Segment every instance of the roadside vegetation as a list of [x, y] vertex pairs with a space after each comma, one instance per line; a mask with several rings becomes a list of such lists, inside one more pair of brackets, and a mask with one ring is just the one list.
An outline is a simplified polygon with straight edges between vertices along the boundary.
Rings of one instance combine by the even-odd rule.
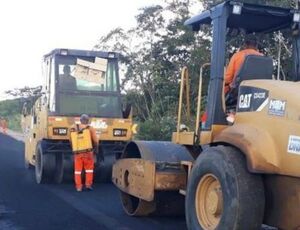
[[9, 129], [16, 131], [21, 131], [21, 118], [22, 104], [21, 99], [14, 99], [12, 100], [0, 101], [0, 117], [1, 117], [5, 118], [8, 122], [8, 125]]
[[8, 123], [8, 128], [12, 130], [20, 132], [21, 130], [21, 118], [23, 106], [25, 102], [30, 105], [30, 104], [34, 103], [35, 99], [39, 96], [41, 90], [41, 86], [35, 87], [29, 87], [25, 86], [27, 87], [13, 89], [6, 92], [6, 94], [16, 99], [13, 99], [1, 101], [0, 102], [0, 117], [2, 117], [6, 119]]

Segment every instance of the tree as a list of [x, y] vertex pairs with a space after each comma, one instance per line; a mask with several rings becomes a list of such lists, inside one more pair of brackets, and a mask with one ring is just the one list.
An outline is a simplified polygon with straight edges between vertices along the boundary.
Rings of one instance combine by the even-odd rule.
[[[119, 28], [113, 30], [105, 36], [101, 37], [98, 43], [95, 47], [97, 49], [114, 50], [122, 53], [124, 57], [122, 60], [124, 65], [125, 77], [123, 84], [127, 102], [133, 104], [135, 108], [137, 120], [141, 122], [141, 127], [146, 120], [145, 126], [160, 127], [160, 129], [153, 128], [152, 135], [144, 137], [148, 139], [153, 139], [160, 136], [159, 130], [168, 130], [167, 126], [169, 119], [176, 120], [178, 104], [180, 73], [181, 68], [187, 65], [190, 67], [190, 72], [192, 84], [192, 100], [195, 101], [197, 91], [199, 68], [202, 64], [209, 61], [209, 55], [203, 54], [203, 52], [209, 53], [209, 38], [196, 36], [193, 32], [183, 25], [185, 20], [190, 17], [190, 9], [198, 1], [190, 0], [165, 0], [163, 5], [156, 5], [142, 8], [136, 18], [137, 25], [129, 30], [125, 31]], [[169, 130], [167, 137], [170, 139], [171, 132]]]
[[22, 88], [16, 88], [11, 90], [5, 91], [6, 94], [14, 97], [15, 98], [23, 98], [36, 97], [41, 95], [41, 93], [42, 87], [40, 86], [34, 87], [30, 87], [26, 86]]

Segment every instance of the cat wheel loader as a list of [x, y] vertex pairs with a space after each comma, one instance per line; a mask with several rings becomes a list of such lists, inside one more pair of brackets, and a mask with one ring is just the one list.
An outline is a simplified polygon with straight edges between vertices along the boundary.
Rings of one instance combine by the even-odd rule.
[[[181, 105], [184, 89], [188, 89], [188, 74], [186, 68], [182, 72], [177, 132], [173, 133], [172, 142], [134, 141], [128, 143], [121, 157], [113, 166], [113, 182], [121, 192], [121, 202], [126, 213], [133, 216], [160, 215], [176, 215], [185, 213], [188, 229], [218, 230], [250, 230], [261, 229], [262, 224], [288, 230], [300, 229], [300, 88], [299, 82], [300, 76], [300, 36], [299, 29], [300, 15], [298, 10], [261, 5], [242, 3], [234, 1], [226, 1], [187, 20], [184, 24], [196, 31], [201, 31], [203, 27], [211, 26], [212, 38], [210, 73], [206, 107], [207, 119], [204, 125], [200, 121], [202, 82], [202, 74], [200, 74], [196, 126], [195, 131], [180, 130], [181, 116]], [[224, 97], [224, 73], [227, 32], [234, 29], [242, 29], [247, 33], [266, 34], [289, 29], [293, 43], [294, 81], [273, 80], [273, 59], [266, 56], [247, 56], [233, 84], [230, 100]], [[227, 122], [227, 112], [234, 109], [235, 116], [234, 122]]]
[[60, 183], [66, 180], [73, 178], [73, 156], [69, 141], [70, 133], [70, 128], [75, 124], [79, 123], [80, 114], [87, 114], [90, 116], [91, 126], [95, 128], [100, 144], [95, 156], [95, 161], [96, 181], [109, 181], [111, 177], [111, 172], [112, 164], [122, 151], [127, 141], [131, 140], [134, 130], [130, 105], [123, 111], [120, 88], [118, 68], [118, 54], [111, 52], [77, 50], [67, 49], [56, 49], [43, 57], [43, 72], [44, 82], [42, 90], [39, 96], [34, 99], [33, 106], [29, 106], [30, 103], [25, 104], [23, 110], [22, 125], [25, 137], [25, 151], [24, 155], [26, 168], [35, 166], [35, 174], [37, 183], [53, 182]]

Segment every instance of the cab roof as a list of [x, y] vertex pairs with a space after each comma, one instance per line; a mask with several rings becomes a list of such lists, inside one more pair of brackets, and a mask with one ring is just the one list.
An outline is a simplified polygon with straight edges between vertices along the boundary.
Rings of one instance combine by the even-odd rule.
[[55, 49], [53, 50], [49, 53], [45, 55], [44, 54], [44, 59], [46, 59], [51, 56], [60, 55], [65, 56], [63, 55], [80, 56], [92, 57], [109, 58], [119, 58], [119, 54], [115, 52], [94, 51], [87, 50], [83, 50], [69, 49], [62, 48], [58, 49]]
[[[212, 20], [212, 12], [216, 11], [217, 14], [223, 12], [225, 8], [229, 8], [229, 15], [227, 21], [227, 28], [243, 28], [249, 33], [257, 32], [258, 33], [264, 32], [267, 33], [290, 27], [293, 22], [293, 18], [295, 11], [294, 9], [290, 9], [270, 6], [244, 3], [233, 1], [226, 1], [213, 7], [209, 10], [204, 11], [204, 12], [189, 19], [185, 23], [185, 25], [191, 26], [194, 31], [200, 30], [200, 25], [205, 24], [211, 24]], [[240, 15], [234, 14], [232, 13], [234, 4], [242, 5], [242, 11]]]

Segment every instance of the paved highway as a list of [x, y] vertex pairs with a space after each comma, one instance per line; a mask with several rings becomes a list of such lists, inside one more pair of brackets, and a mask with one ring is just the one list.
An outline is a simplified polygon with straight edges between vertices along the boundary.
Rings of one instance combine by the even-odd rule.
[[128, 230], [132, 229], [140, 230], [167, 229], [178, 230], [186, 229], [184, 217], [176, 218], [157, 217], [149, 218], [138, 218], [128, 217], [123, 211], [119, 199], [119, 194], [115, 187], [111, 184], [95, 184], [93, 192], [87, 192], [77, 193], [72, 184], [53, 185], [55, 184], [41, 185], [36, 184], [34, 176], [34, 170], [28, 170], [23, 167], [23, 153], [24, 145], [19, 135], [14, 138], [0, 134], [0, 230], [61, 230], [103, 230], [107, 229], [122, 230]]

